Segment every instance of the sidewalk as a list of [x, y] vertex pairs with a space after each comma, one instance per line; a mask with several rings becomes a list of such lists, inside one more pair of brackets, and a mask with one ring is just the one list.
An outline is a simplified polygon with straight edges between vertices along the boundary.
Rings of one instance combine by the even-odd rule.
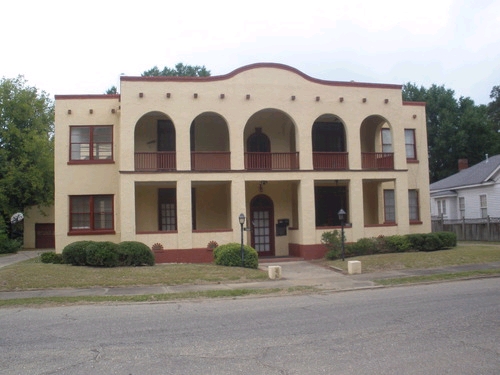
[[[125, 287], [107, 288], [100, 287], [94, 288], [36, 290], [0, 292], [0, 299], [34, 298], [39, 297], [48, 297], [107, 296], [130, 295], [143, 295], [218, 290], [255, 289], [286, 288], [304, 286], [314, 287], [320, 290], [329, 291], [351, 290], [378, 287], [373, 280], [394, 277], [403, 277], [435, 274], [488, 269], [500, 269], [500, 262], [484, 264], [448, 267], [436, 269], [414, 270], [400, 270], [375, 273], [352, 275], [347, 275], [313, 262], [300, 260], [294, 261], [282, 261], [276, 260], [271, 263], [261, 263], [259, 268], [267, 272], [268, 266], [281, 265], [282, 278], [278, 280], [272, 280], [242, 283], [225, 283], [198, 285], [156, 286]], [[24, 251], [8, 256], [0, 257], [0, 268], [13, 263], [37, 256], [44, 251]]]

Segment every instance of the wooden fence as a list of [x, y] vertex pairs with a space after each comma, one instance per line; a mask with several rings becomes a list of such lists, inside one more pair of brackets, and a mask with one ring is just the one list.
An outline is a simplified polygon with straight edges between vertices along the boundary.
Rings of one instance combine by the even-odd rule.
[[496, 217], [488, 217], [487, 218], [475, 219], [468, 219], [466, 218], [458, 220], [449, 220], [437, 217], [432, 217], [432, 232], [446, 231], [455, 233], [458, 241], [500, 241], [500, 218]]

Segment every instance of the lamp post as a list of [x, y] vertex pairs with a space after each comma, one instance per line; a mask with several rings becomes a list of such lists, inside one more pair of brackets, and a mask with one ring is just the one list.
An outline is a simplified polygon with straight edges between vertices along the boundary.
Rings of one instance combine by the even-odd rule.
[[344, 229], [345, 220], [346, 212], [342, 209], [340, 209], [338, 213], [338, 216], [341, 223], [341, 243], [342, 257], [342, 261], [344, 261], [345, 256]]
[[244, 228], [243, 226], [245, 222], [245, 216], [242, 212], [239, 216], [239, 221], [241, 229], [241, 266], [244, 267], [244, 253], [243, 236]]

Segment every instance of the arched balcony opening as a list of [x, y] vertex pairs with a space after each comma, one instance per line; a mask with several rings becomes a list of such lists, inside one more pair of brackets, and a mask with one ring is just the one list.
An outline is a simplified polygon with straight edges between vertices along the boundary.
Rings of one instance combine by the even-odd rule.
[[245, 160], [245, 170], [295, 170], [299, 169], [299, 154], [296, 149], [296, 142], [295, 125], [291, 118], [283, 112], [275, 109], [265, 109], [254, 114], [248, 121], [244, 130]]
[[191, 165], [191, 170], [196, 171], [209, 171], [230, 170], [230, 154], [228, 126], [224, 118], [218, 114], [212, 112], [208, 112], [198, 115], [191, 124], [190, 131]]
[[366, 118], [362, 123], [360, 129], [360, 134], [362, 165], [362, 169], [367, 170], [390, 170], [394, 169], [394, 156], [392, 144], [392, 130], [390, 125], [386, 119], [378, 115], [374, 115]]
[[343, 122], [337, 117], [333, 115], [322, 115], [314, 123], [312, 129], [313, 168], [316, 170], [346, 170], [349, 168], [348, 161], [348, 154], [346, 151], [346, 141], [345, 128]]
[[176, 133], [174, 124], [169, 117], [160, 112], [150, 112], [140, 118], [136, 125], [134, 135], [134, 144], [135, 166], [135, 171], [171, 171], [176, 170]]

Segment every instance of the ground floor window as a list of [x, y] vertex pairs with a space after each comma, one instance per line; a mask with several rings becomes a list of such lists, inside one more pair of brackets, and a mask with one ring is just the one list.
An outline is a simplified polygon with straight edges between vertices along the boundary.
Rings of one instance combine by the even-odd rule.
[[163, 188], [158, 190], [158, 200], [159, 222], [159, 231], [172, 231], [177, 230], [176, 209], [176, 188]]
[[446, 204], [446, 200], [437, 200], [438, 215], [443, 217], [446, 216], [447, 212]]
[[[341, 224], [340, 220], [337, 213], [342, 209], [348, 213], [347, 200], [347, 190], [345, 186], [315, 186], [315, 213], [316, 227], [340, 226]], [[344, 218], [347, 223], [349, 218]]]
[[81, 231], [89, 231], [94, 232], [110, 230], [114, 230], [114, 219], [113, 195], [86, 195], [84, 196], [70, 196], [70, 231], [80, 232]]
[[418, 191], [416, 190], [409, 190], [409, 219], [414, 222], [420, 220], [419, 211], [419, 206]]
[[384, 219], [385, 223], [394, 223], [396, 222], [395, 213], [395, 193], [393, 189], [387, 189], [385, 190], [384, 191]]
[[459, 205], [460, 217], [461, 219], [465, 218], [465, 197], [459, 197]]
[[480, 195], [480, 206], [481, 218], [487, 218], [488, 215], [487, 210], [487, 196], [485, 195]]

